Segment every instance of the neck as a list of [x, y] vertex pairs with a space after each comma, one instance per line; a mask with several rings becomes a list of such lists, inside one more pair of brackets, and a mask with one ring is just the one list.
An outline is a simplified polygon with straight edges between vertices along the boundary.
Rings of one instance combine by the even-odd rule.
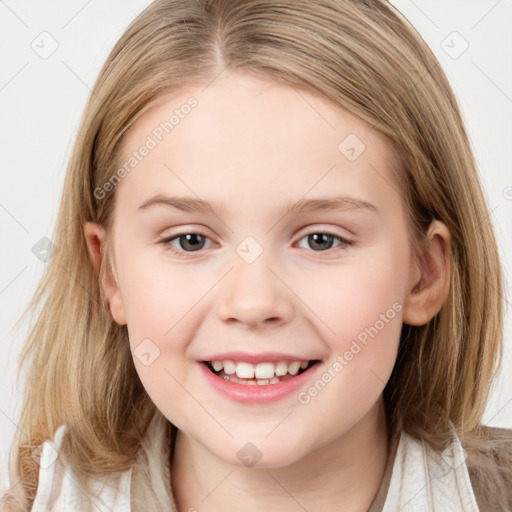
[[268, 469], [255, 467], [249, 468], [232, 465], [211, 454], [205, 457], [205, 449], [181, 431], [177, 432], [172, 460], [171, 483], [175, 499], [179, 512], [198, 511], [207, 512], [244, 510], [250, 512], [265, 510], [269, 512], [280, 512], [284, 510], [313, 510], [357, 512], [367, 511], [379, 489], [386, 465], [388, 450], [388, 434], [383, 400], [381, 398], [362, 420], [332, 442], [309, 454], [293, 464], [284, 467]]

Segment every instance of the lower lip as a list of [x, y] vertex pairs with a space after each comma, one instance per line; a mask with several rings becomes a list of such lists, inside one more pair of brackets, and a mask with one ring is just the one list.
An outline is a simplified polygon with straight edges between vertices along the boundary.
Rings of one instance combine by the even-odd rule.
[[233, 400], [245, 403], [265, 403], [277, 401], [282, 399], [296, 391], [303, 386], [316, 372], [320, 364], [316, 363], [299, 375], [285, 381], [276, 384], [260, 385], [248, 385], [235, 383], [222, 378], [213, 373], [204, 363], [197, 363], [204, 375], [207, 381], [215, 390]]

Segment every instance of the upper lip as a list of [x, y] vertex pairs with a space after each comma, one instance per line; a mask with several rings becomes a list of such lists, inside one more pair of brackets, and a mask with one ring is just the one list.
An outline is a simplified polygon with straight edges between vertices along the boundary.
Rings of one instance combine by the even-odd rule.
[[221, 361], [230, 360], [236, 362], [246, 362], [256, 364], [265, 362], [292, 361], [307, 361], [316, 360], [316, 358], [312, 358], [279, 352], [262, 352], [254, 354], [243, 352], [225, 352], [227, 353], [215, 354], [201, 359], [201, 361], [206, 362]]

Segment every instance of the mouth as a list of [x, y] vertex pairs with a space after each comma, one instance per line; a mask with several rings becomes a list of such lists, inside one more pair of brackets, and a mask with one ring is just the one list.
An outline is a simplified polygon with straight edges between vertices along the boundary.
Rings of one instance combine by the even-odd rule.
[[211, 373], [222, 379], [236, 384], [240, 384], [250, 386], [269, 386], [278, 384], [297, 377], [307, 371], [321, 361], [319, 360], [306, 360], [263, 362], [256, 364], [243, 361], [224, 360], [224, 361], [217, 360], [215, 361], [201, 361]]

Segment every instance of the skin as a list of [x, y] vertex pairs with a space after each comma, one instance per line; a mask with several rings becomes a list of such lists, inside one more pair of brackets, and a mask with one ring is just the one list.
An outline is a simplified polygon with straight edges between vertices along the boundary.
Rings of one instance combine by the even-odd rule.
[[[380, 486], [389, 449], [382, 392], [395, 363], [402, 322], [418, 326], [435, 316], [449, 292], [449, 233], [445, 225], [435, 220], [428, 233], [428, 256], [420, 268], [413, 258], [404, 203], [393, 175], [393, 156], [386, 140], [358, 119], [323, 98], [247, 75], [225, 72], [206, 88], [200, 85], [166, 95], [137, 121], [124, 138], [121, 162], [142, 145], [154, 128], [193, 95], [199, 103], [116, 187], [111, 269], [101, 281], [115, 322], [127, 324], [132, 351], [148, 337], [161, 353], [148, 367], [134, 357], [135, 366], [147, 393], [162, 413], [179, 429], [172, 466], [172, 487], [179, 510], [221, 511], [367, 510]], [[211, 389], [196, 363], [210, 354], [238, 350], [253, 353], [280, 351], [322, 361], [315, 375], [320, 378], [366, 327], [372, 326], [395, 304], [399, 305], [395, 314], [308, 404], [299, 403], [296, 392], [274, 403], [248, 405], [235, 402]], [[155, 193], [181, 195], [224, 203], [214, 214], [185, 212], [161, 204], [141, 211], [137, 208]], [[344, 195], [371, 202], [377, 209], [349, 208], [286, 214], [291, 201]], [[93, 266], [99, 270], [106, 231], [92, 222], [83, 226]], [[252, 236], [264, 251], [253, 263], [246, 263], [235, 250], [246, 236]], [[352, 162], [337, 147], [348, 134], [355, 134], [367, 148]], [[245, 467], [236, 454], [249, 441], [263, 454], [255, 467]], [[206, 237], [199, 252], [190, 249], [183, 237], [165, 245], [160, 241], [185, 233], [200, 233]], [[323, 242], [319, 249], [307, 234], [328, 233], [354, 241], [351, 245]], [[173, 253], [169, 244], [182, 254]]]

